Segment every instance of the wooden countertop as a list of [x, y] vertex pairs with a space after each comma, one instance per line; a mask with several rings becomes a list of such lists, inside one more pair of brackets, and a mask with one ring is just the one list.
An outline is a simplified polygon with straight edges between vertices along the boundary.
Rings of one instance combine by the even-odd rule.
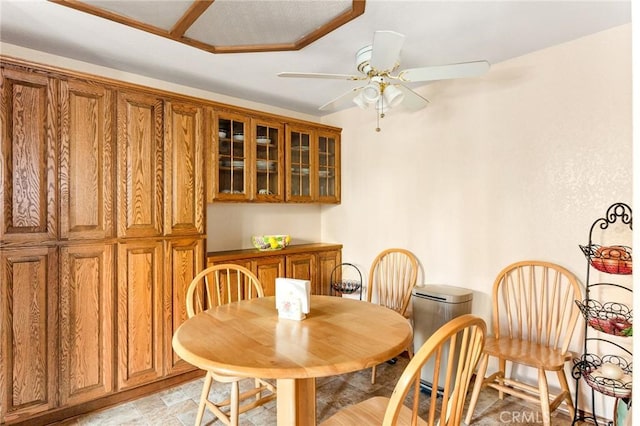
[[265, 251], [260, 251], [257, 249], [245, 249], [207, 252], [207, 258], [211, 258], [213, 257], [218, 261], [229, 259], [229, 260], [249, 257], [253, 258], [260, 257], [276, 256], [311, 252], [315, 251], [336, 250], [342, 249], [342, 244], [328, 243], [310, 243], [308, 244], [301, 244], [291, 245], [281, 250]]

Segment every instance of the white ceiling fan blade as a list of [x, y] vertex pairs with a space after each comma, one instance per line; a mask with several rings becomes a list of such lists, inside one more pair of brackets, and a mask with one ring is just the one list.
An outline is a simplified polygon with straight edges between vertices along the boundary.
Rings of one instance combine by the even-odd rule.
[[404, 42], [405, 36], [399, 33], [392, 31], [376, 31], [374, 34], [371, 57], [369, 63], [372, 68], [378, 71], [392, 71], [399, 63], [400, 53]]
[[345, 93], [342, 94], [336, 98], [319, 107], [319, 110], [330, 110], [336, 108], [341, 105], [347, 102], [352, 102], [355, 94], [365, 86], [354, 88]]
[[402, 81], [411, 82], [430, 81], [448, 79], [472, 77], [478, 76], [484, 74], [489, 70], [490, 66], [489, 62], [485, 61], [470, 62], [455, 64], [417, 68], [402, 70], [397, 77]]
[[404, 98], [401, 105], [405, 108], [413, 111], [418, 110], [427, 106], [430, 102], [429, 100], [423, 97], [411, 89], [402, 85], [398, 84], [394, 86], [399, 88], [404, 94]]
[[278, 74], [279, 77], [296, 78], [308, 78], [329, 79], [352, 80], [359, 80], [367, 78], [353, 75], [339, 74], [317, 73], [296, 72], [282, 72]]

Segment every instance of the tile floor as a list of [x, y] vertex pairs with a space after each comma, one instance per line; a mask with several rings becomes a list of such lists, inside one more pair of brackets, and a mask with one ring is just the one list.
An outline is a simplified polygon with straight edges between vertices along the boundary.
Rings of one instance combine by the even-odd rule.
[[[194, 424], [202, 383], [201, 379], [107, 409], [80, 417], [66, 420], [58, 425], [107, 425], [190, 426]], [[342, 407], [353, 404], [374, 395], [390, 395], [397, 380], [407, 363], [406, 357], [401, 357], [395, 365], [383, 364], [378, 367], [377, 382], [374, 386], [370, 382], [371, 369], [343, 375], [317, 379], [317, 414], [319, 422], [327, 418]], [[508, 396], [503, 400], [497, 399], [497, 393], [488, 388], [482, 392], [476, 408], [473, 424], [478, 426], [499, 425], [542, 425], [539, 410], [533, 405]], [[240, 416], [240, 426], [267, 426], [276, 424], [276, 403], [274, 401]], [[552, 414], [552, 424], [560, 426], [571, 425], [571, 419], [561, 411], [557, 411]], [[211, 413], [206, 412], [203, 425], [219, 426], [222, 422], [216, 421]], [[228, 388], [227, 384], [214, 385], [212, 392], [223, 394]], [[245, 386], [251, 386], [251, 382], [247, 382]]]

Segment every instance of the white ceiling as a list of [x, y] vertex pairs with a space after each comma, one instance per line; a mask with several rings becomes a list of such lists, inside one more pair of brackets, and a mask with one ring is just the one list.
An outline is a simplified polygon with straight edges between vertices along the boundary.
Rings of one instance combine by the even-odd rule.
[[[437, 1], [367, 0], [365, 13], [299, 51], [225, 54], [213, 54], [158, 36], [44, 0], [0, 0], [0, 41], [11, 44], [247, 100], [258, 102], [318, 116], [332, 111], [318, 111], [319, 106], [362, 84], [352, 81], [279, 78], [277, 72], [294, 71], [349, 74], [355, 73], [355, 51], [371, 42], [375, 30], [393, 30], [404, 34], [406, 38], [401, 57], [401, 69], [486, 59], [493, 64], [537, 50], [630, 22], [631, 18], [631, 0], [583, 1]], [[321, 0], [286, 0], [295, 8], [297, 3]], [[416, 89], [418, 83], [407, 84]]]

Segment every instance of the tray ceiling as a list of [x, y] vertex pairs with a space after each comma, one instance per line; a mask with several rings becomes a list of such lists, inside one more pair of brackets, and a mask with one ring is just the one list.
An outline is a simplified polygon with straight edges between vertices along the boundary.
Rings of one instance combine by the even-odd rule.
[[294, 5], [289, 1], [188, 0], [147, 1], [113, 0], [80, 1], [76, 0], [50, 0], [51, 2], [66, 6], [151, 33], [165, 37], [214, 53], [230, 53], [298, 50], [362, 14], [365, 8], [365, 0], [341, 0], [298, 2]]

